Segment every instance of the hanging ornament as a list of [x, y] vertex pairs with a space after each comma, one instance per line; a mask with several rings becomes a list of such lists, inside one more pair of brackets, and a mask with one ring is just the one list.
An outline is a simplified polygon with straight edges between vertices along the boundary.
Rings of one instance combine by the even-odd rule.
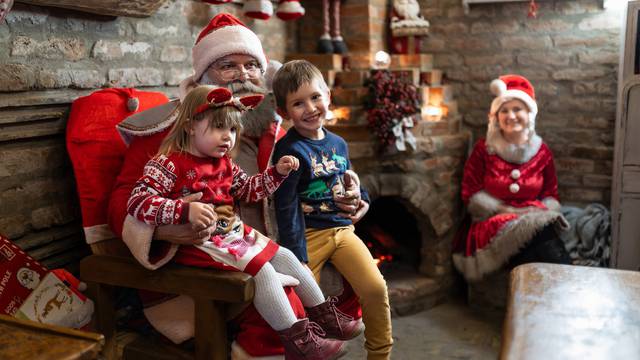
[[535, 0], [530, 0], [528, 13], [528, 17], [531, 18], [537, 18], [538, 5], [536, 4]]
[[273, 14], [273, 6], [270, 0], [246, 0], [243, 6], [243, 11], [245, 16], [261, 20], [266, 20], [270, 18]]

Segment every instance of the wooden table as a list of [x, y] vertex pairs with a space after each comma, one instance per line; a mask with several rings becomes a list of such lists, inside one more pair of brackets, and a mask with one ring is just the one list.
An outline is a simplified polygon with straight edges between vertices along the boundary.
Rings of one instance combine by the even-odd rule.
[[503, 332], [501, 359], [533, 360], [576, 359], [582, 360], [613, 359], [640, 359], [640, 273], [636, 272], [599, 268], [536, 263], [519, 266], [512, 271], [511, 276], [508, 307]]
[[29, 321], [17, 319], [9, 316], [0, 314], [0, 360], [54, 360], [63, 359], [67, 360], [80, 359], [96, 359], [104, 343], [104, 339], [102, 335]]

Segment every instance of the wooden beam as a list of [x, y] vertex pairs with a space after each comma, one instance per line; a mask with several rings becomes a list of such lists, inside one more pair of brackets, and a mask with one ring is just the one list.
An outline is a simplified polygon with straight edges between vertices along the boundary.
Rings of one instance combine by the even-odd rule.
[[81, 1], [73, 0], [17, 0], [16, 2], [42, 6], [47, 6], [63, 8], [103, 15], [116, 16], [147, 17], [155, 13], [157, 10], [166, 0], [85, 0]]

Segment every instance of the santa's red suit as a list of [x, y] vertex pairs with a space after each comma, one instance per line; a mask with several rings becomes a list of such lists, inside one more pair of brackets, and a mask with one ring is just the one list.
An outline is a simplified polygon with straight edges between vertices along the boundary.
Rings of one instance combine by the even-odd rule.
[[[560, 211], [560, 204], [558, 198], [556, 173], [552, 154], [549, 148], [535, 132], [535, 120], [537, 109], [533, 88], [529, 82], [522, 77], [514, 75], [506, 75], [495, 81], [500, 85], [493, 89], [496, 96], [492, 104], [487, 139], [478, 141], [465, 165], [462, 184], [462, 199], [472, 217], [472, 222], [467, 232], [460, 237], [454, 247], [453, 261], [455, 266], [468, 281], [476, 281], [500, 268], [530, 242], [539, 231], [552, 224], [558, 224], [560, 229], [567, 225]], [[518, 145], [507, 142], [502, 135], [496, 114], [503, 103], [515, 99], [520, 100], [529, 108], [528, 125], [529, 138], [524, 144]], [[501, 212], [505, 207], [530, 210], [526, 211]]]

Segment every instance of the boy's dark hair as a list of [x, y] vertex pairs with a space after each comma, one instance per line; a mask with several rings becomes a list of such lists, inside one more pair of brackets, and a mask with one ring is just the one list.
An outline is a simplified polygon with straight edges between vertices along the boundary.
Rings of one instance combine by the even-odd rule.
[[304, 84], [310, 83], [314, 80], [318, 80], [323, 88], [327, 91], [330, 91], [319, 69], [311, 63], [305, 60], [293, 60], [286, 63], [278, 70], [274, 76], [272, 83], [273, 92], [276, 100], [277, 107], [281, 110], [286, 110], [287, 95], [295, 92]]

